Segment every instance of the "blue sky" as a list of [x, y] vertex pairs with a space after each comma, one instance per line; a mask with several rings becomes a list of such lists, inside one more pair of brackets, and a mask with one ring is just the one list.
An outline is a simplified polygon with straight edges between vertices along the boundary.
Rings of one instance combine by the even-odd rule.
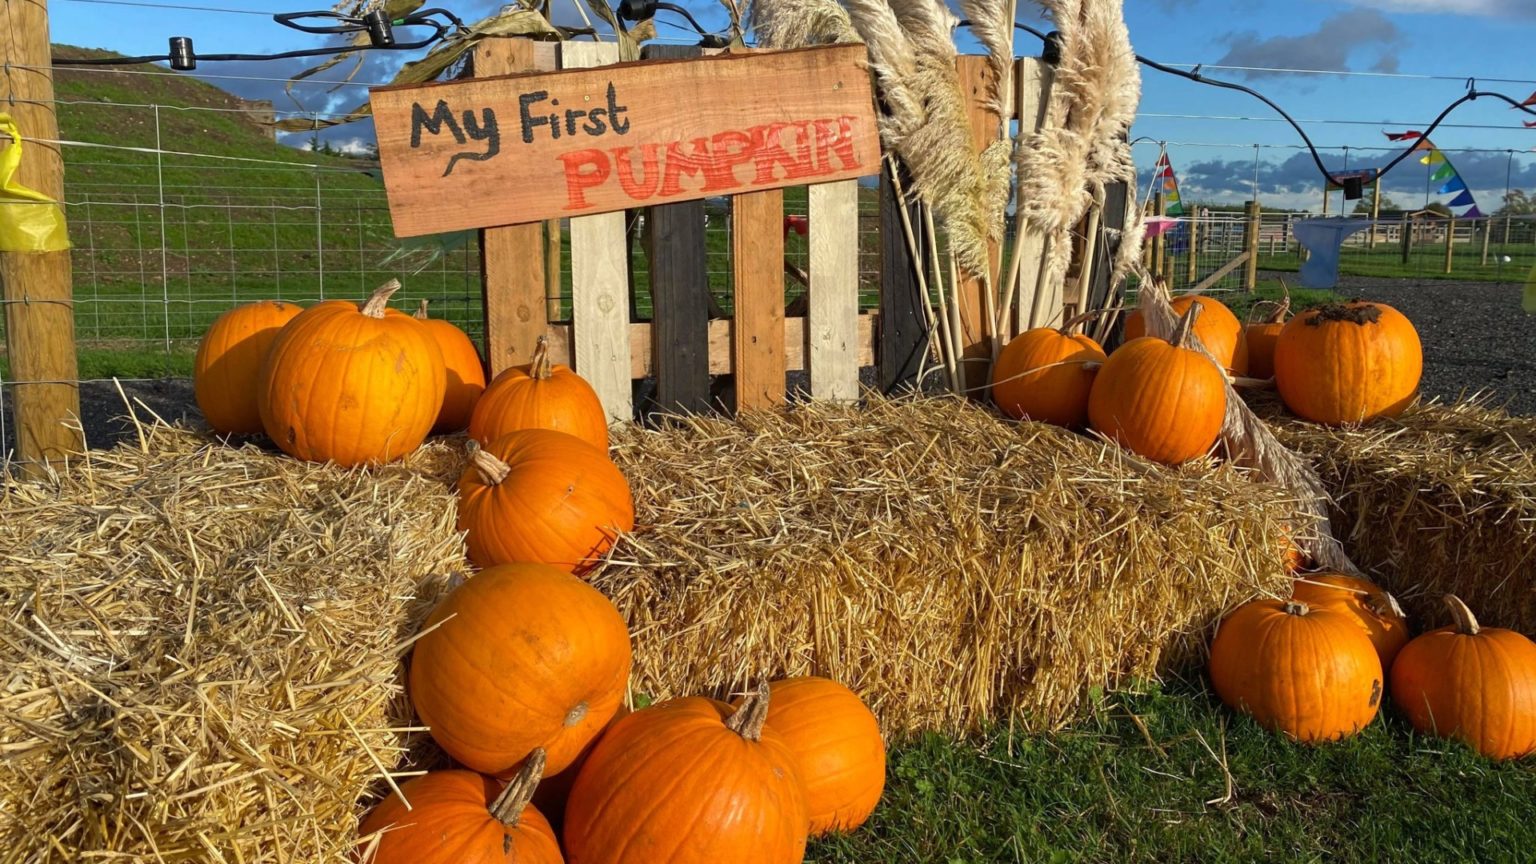
[[[1207, 64], [1207, 74], [1248, 84], [1275, 99], [1304, 124], [1333, 167], [1369, 167], [1386, 161], [1384, 131], [1423, 127], [1475, 77], [1483, 87], [1523, 99], [1536, 88], [1536, 0], [1127, 0], [1126, 14], [1135, 47], [1144, 56], [1171, 64]], [[1132, 134], [1166, 142], [1188, 199], [1238, 201], [1252, 197], [1257, 154], [1260, 198], [1269, 206], [1317, 207], [1321, 181], [1294, 133], [1258, 101], [1145, 70], [1142, 115]], [[53, 41], [136, 54], [163, 53], [168, 35], [193, 36], [199, 51], [260, 53], [315, 46], [318, 38], [284, 30], [261, 16], [290, 9], [269, 0], [167, 0], [262, 13], [257, 15], [111, 5], [70, 0], [52, 0]], [[1519, 115], [1501, 104], [1480, 102], [1461, 107], [1435, 137], [1472, 187], [1485, 211], [1496, 209], [1512, 164], [1515, 188], [1536, 189], [1536, 129], [1522, 129]], [[302, 66], [301, 61], [204, 64], [208, 80], [247, 98], [273, 98], [281, 111], [299, 108], [283, 91], [282, 80]], [[308, 111], [342, 111], [364, 98], [363, 87], [351, 85], [329, 94], [326, 87], [307, 84], [295, 88]], [[1423, 203], [1425, 170], [1412, 160], [1388, 177], [1387, 192], [1402, 203]], [[376, 52], [357, 76], [358, 82], [385, 81], [404, 56]], [[1297, 74], [1208, 68], [1215, 65], [1349, 71], [1357, 75]], [[686, 3], [707, 26], [719, 26], [725, 19], [716, 3]], [[450, 6], [467, 21], [486, 15], [495, 4], [480, 1]], [[1157, 155], [1157, 145], [1137, 145], [1138, 164], [1147, 172]], [[329, 133], [341, 141], [371, 134], [366, 127]], [[1038, 41], [1020, 33], [1018, 53], [1037, 53]], [[576, 19], [570, 0], [555, 0], [562, 18]], [[1027, 2], [1020, 19], [1039, 23]], [[681, 29], [663, 27], [663, 36], [683, 38]]]

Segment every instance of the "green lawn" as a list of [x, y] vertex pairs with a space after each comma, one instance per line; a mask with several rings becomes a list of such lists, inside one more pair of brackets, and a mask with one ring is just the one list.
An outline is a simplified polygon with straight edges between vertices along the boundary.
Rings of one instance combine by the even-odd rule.
[[[1397, 244], [1379, 244], [1376, 248], [1348, 245], [1341, 250], [1340, 273], [1346, 276], [1440, 280], [1502, 282], [1523, 282], [1536, 266], [1536, 243], [1491, 243], [1487, 265], [1481, 263], [1481, 247], [1480, 243], [1457, 243], [1454, 248], [1451, 274], [1445, 273], [1445, 243], [1415, 245], [1406, 262]], [[1300, 265], [1299, 255], [1292, 253], [1260, 254], [1260, 269], [1297, 272]], [[1506, 256], [1511, 259], [1507, 264], [1502, 259]]]
[[1175, 682], [1165, 690], [1108, 694], [1085, 720], [1056, 735], [1023, 736], [1001, 729], [972, 742], [931, 735], [892, 748], [886, 795], [870, 824], [851, 836], [815, 843], [807, 860], [823, 864], [1053, 862], [1299, 862], [1326, 861], [1509, 862], [1530, 860], [1536, 845], [1536, 763], [1491, 764], [1463, 746], [1417, 736], [1388, 709], [1365, 732], [1348, 742], [1314, 748], [1295, 745], [1226, 710], [1198, 684]]

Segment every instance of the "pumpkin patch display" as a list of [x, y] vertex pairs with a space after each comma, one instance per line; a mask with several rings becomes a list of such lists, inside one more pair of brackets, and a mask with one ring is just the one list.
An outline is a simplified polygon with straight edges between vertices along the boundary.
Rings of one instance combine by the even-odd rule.
[[1353, 618], [1374, 645], [1384, 670], [1390, 670], [1396, 656], [1409, 639], [1407, 620], [1395, 598], [1380, 586], [1368, 580], [1337, 573], [1310, 573], [1295, 580], [1292, 600], [1302, 602], [1315, 609], [1332, 609]]
[[375, 864], [562, 864], [563, 860], [554, 831], [538, 809], [529, 803], [540, 778], [545, 760], [543, 752], [535, 750], [516, 777], [502, 790], [498, 781], [466, 770], [436, 770], [409, 781], [376, 808], [360, 826], [362, 852]]
[[468, 558], [479, 567], [516, 562], [540, 562], [578, 573], [590, 568], [610, 548], [617, 534], [634, 528], [634, 506], [627, 480], [605, 453], [569, 434], [543, 429], [530, 429], [508, 434], [484, 448], [471, 442], [471, 459], [459, 482], [459, 529], [465, 531]]
[[1536, 642], [1512, 630], [1480, 626], [1472, 611], [1458, 598], [1446, 594], [1445, 601], [1455, 621], [1451, 626], [1424, 633], [1407, 644], [1399, 653], [1390, 673], [1395, 703], [1415, 728], [1423, 733], [1459, 739], [1492, 760], [1514, 759], [1536, 753]]
[[418, 715], [440, 747], [457, 762], [484, 774], [503, 775], [513, 770], [537, 748], [546, 751], [548, 773], [555, 774], [568, 767], [617, 712], [625, 694], [631, 666], [631, 648], [624, 618], [601, 592], [566, 572], [542, 564], [520, 563], [487, 568], [457, 587], [434, 609], [413, 652], [409, 673], [410, 697]]
[[1341, 425], [1400, 415], [1416, 398], [1423, 365], [1421, 340], [1409, 319], [1385, 303], [1357, 302], [1330, 305], [1301, 312], [1283, 327], [1274, 347], [1274, 375], [1277, 389], [1287, 408], [1303, 419], [1328, 425]]
[[[1185, 294], [1172, 299], [1171, 303], [1175, 315], [1182, 316], [1197, 305], [1201, 311], [1193, 330], [1206, 349], [1230, 374], [1241, 376], [1249, 375], [1249, 350], [1245, 340], [1243, 324], [1229, 308], [1218, 300], [1204, 295]], [[1124, 326], [1124, 338], [1127, 342], [1147, 335], [1143, 313], [1138, 309], [1128, 314]]]
[[568, 861], [572, 864], [797, 864], [804, 858], [809, 822], [805, 791], [791, 746], [766, 724], [772, 696], [765, 683], [737, 707], [701, 697], [675, 699], [635, 712], [612, 725], [591, 753], [569, 796], [563, 833]]
[[546, 429], [568, 433], [606, 453], [608, 446], [608, 434], [606, 414], [594, 390], [585, 380], [565, 366], [551, 363], [547, 339], [540, 337], [531, 364], [506, 369], [494, 379], [476, 404], [469, 423], [469, 436], [484, 446], [511, 432], [527, 429]]
[[1261, 725], [1306, 744], [1349, 738], [1371, 723], [1379, 711], [1383, 690], [1383, 670], [1374, 646], [1351, 616], [1328, 608], [1314, 609], [1298, 601], [1257, 600], [1243, 605], [1222, 621], [1210, 650], [1209, 673], [1214, 690], [1228, 707], [1250, 715]]
[[1060, 328], [1035, 328], [1019, 335], [1003, 349], [993, 367], [992, 399], [1002, 412], [1016, 419], [1029, 419], [1070, 428], [1081, 428], [1087, 423], [1089, 396], [1097, 369], [1107, 358], [1101, 346], [1087, 335], [1071, 333], [1070, 326]]
[[771, 682], [767, 726], [777, 733], [794, 753], [805, 788], [812, 836], [851, 831], [866, 822], [883, 794], [886, 768], [885, 749], [877, 719], [858, 696], [839, 683], [822, 677], [798, 677]]
[[274, 338], [257, 381], [257, 399], [265, 432], [284, 452], [301, 459], [350, 466], [391, 461], [417, 449], [435, 424], [442, 404], [446, 379], [442, 354], [430, 332], [417, 320], [386, 308], [389, 298], [401, 285], [393, 280], [376, 291], [366, 302], [328, 301], [309, 308], [291, 320]]
[[194, 359], [193, 370], [194, 397], [200, 410], [215, 432], [226, 435], [249, 435], [263, 433], [260, 408], [257, 399], [258, 382], [264, 359], [279, 331], [303, 310], [298, 305], [282, 301], [270, 300], [240, 306], [221, 315], [203, 336]]
[[1184, 345], [1203, 307], [1195, 304], [1184, 313], [1170, 341], [1148, 336], [1135, 339], [1119, 347], [1099, 370], [1088, 401], [1091, 427], [1143, 457], [1166, 464], [1178, 464], [1206, 454], [1215, 443], [1223, 425], [1227, 395], [1225, 375], [1205, 354]]
[[439, 433], [455, 432], [465, 428], [469, 424], [473, 409], [485, 388], [486, 383], [484, 367], [477, 349], [467, 335], [459, 328], [446, 320], [429, 318], [427, 314], [428, 301], [423, 299], [414, 317], [424, 324], [437, 342], [444, 359], [446, 378], [444, 401], [432, 431]]

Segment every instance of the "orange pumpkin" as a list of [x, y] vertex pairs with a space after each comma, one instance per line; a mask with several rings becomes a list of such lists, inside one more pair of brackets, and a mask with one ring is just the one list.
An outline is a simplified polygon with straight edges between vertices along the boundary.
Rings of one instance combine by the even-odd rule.
[[1297, 416], [1332, 426], [1400, 415], [1414, 400], [1422, 372], [1422, 347], [1416, 330], [1405, 316], [1383, 303], [1353, 302], [1345, 304], [1334, 304], [1302, 312], [1284, 326], [1276, 343], [1274, 358], [1275, 384], [1285, 405]]
[[1259, 724], [1307, 744], [1350, 737], [1368, 725], [1378, 713], [1383, 689], [1383, 668], [1374, 648], [1353, 617], [1326, 607], [1315, 609], [1296, 601], [1257, 600], [1241, 606], [1222, 622], [1211, 647], [1209, 671], [1214, 690], [1228, 707], [1250, 714]]
[[1499, 760], [1518, 758], [1536, 753], [1536, 643], [1512, 630], [1481, 627], [1472, 612], [1457, 598], [1447, 594], [1445, 601], [1453, 615], [1454, 625], [1420, 635], [1403, 648], [1393, 665], [1391, 679], [1394, 701], [1419, 732], [1460, 739], [1488, 758]]
[[595, 392], [587, 382], [564, 365], [550, 363], [547, 339], [540, 337], [532, 362], [526, 366], [510, 368], [497, 375], [475, 406], [469, 425], [469, 436], [485, 445], [511, 432], [527, 429], [546, 429], [568, 433], [606, 452], [609, 445], [606, 414]]
[[850, 831], [865, 823], [877, 805], [884, 789], [886, 762], [884, 744], [877, 719], [857, 695], [839, 683], [822, 677], [798, 677], [772, 682], [767, 726], [780, 736], [794, 754], [806, 790], [811, 836]]
[[1316, 609], [1332, 609], [1353, 618], [1374, 645], [1384, 670], [1391, 668], [1394, 658], [1409, 639], [1407, 620], [1395, 598], [1382, 587], [1366, 579], [1331, 572], [1307, 574], [1296, 579], [1293, 585], [1293, 599]]
[[632, 712], [627, 705], [621, 704], [610, 723], [594, 737], [569, 766], [560, 772], [546, 777], [541, 781], [534, 795], [533, 802], [545, 816], [558, 834], [563, 826], [564, 816], [571, 790], [591, 753], [601, 741], [608, 728]]
[[606, 454], [572, 436], [542, 428], [509, 433], [485, 448], [471, 443], [471, 460], [459, 482], [459, 529], [465, 532], [468, 558], [478, 566], [525, 561], [545, 563], [581, 573], [599, 561], [619, 533], [634, 530], [634, 506], [627, 480]]
[[1225, 375], [1204, 354], [1183, 345], [1202, 307], [1197, 305], [1185, 312], [1170, 342], [1150, 336], [1136, 339], [1118, 348], [1098, 372], [1088, 401], [1091, 427], [1145, 458], [1168, 464], [1178, 464], [1209, 452], [1223, 426], [1227, 395]]
[[442, 749], [458, 762], [483, 774], [506, 774], [537, 748], [546, 751], [548, 773], [564, 771], [615, 714], [625, 693], [632, 661], [626, 621], [601, 592], [568, 573], [546, 565], [525, 563], [497, 566], [481, 571], [450, 592], [432, 613], [414, 650], [409, 672], [410, 697], [419, 717]]
[[195, 400], [208, 423], [216, 432], [226, 435], [249, 435], [264, 432], [256, 394], [262, 363], [279, 330], [303, 310], [295, 304], [270, 300], [240, 306], [221, 315], [209, 328], [200, 343], [194, 359], [193, 374]]
[[325, 301], [301, 313], [279, 332], [266, 357], [258, 382], [257, 398], [264, 427], [269, 437], [288, 454], [309, 461], [330, 461], [343, 466], [391, 461], [417, 449], [430, 431], [442, 405], [446, 378], [441, 351], [423, 324], [401, 313], [386, 314], [388, 298], [401, 286], [392, 280], [362, 304], [343, 301]]
[[[1196, 305], [1202, 310], [1193, 330], [1211, 355], [1232, 375], [1247, 376], [1249, 368], [1249, 353], [1247, 344], [1243, 337], [1243, 325], [1226, 305], [1215, 299], [1204, 295], [1185, 294], [1171, 299], [1174, 315], [1183, 316]], [[1127, 315], [1124, 327], [1125, 342], [1147, 335], [1143, 313], [1138, 309]]]
[[803, 858], [807, 841], [808, 814], [804, 788], [791, 747], [764, 723], [770, 707], [769, 689], [765, 684], [738, 708], [700, 697], [676, 699], [634, 713], [613, 725], [592, 753], [571, 791], [563, 834], [569, 864], [723, 864], [798, 864]]
[[545, 754], [536, 750], [514, 780], [501, 791], [497, 781], [466, 770], [447, 770], [431, 772], [406, 782], [401, 788], [404, 798], [394, 793], [368, 816], [360, 828], [362, 858], [378, 864], [562, 864], [563, 860], [554, 831], [536, 807], [529, 803], [541, 773]]
[[992, 380], [992, 399], [999, 409], [1014, 419], [1030, 419], [1070, 428], [1082, 428], [1087, 422], [1088, 399], [1097, 369], [1107, 358], [1100, 345], [1088, 336], [1071, 333], [1069, 326], [1058, 329], [1036, 328], [1019, 335], [1003, 349], [993, 367]]
[[443, 356], [446, 375], [445, 399], [432, 431], [439, 433], [455, 432], [463, 429], [469, 424], [473, 409], [486, 385], [484, 366], [475, 345], [462, 330], [446, 320], [429, 318], [427, 314], [428, 301], [423, 299], [414, 317], [425, 325], [436, 341]]
[[1244, 329], [1244, 340], [1247, 346], [1248, 377], [1267, 379], [1274, 377], [1274, 354], [1279, 335], [1283, 329], [1290, 309], [1290, 300], [1288, 295], [1267, 315], [1259, 320], [1250, 319]]

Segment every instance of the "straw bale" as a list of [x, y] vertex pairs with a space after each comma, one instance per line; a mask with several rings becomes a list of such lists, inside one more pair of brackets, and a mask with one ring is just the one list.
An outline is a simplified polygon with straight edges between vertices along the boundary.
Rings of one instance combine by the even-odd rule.
[[140, 426], [138, 445], [82, 455], [54, 481], [0, 483], [0, 753], [0, 862], [85, 861], [343, 862], [351, 860], [358, 816], [383, 773], [407, 762], [410, 716], [399, 677], [400, 660], [423, 612], [463, 560], [448, 483], [461, 458], [449, 445], [431, 445], [402, 466], [350, 471], [302, 463], [251, 446], [229, 447], [183, 429]]
[[1329, 428], [1287, 417], [1276, 399], [1268, 396], [1260, 407], [1283, 444], [1311, 458], [1334, 500], [1334, 524], [1353, 559], [1393, 592], [1422, 627], [1445, 625], [1439, 596], [1450, 591], [1467, 601], [1484, 623], [1536, 635], [1536, 418], [1512, 416], [1478, 398], [1454, 404], [1427, 404], [1412, 408], [1396, 420], [1381, 420], [1359, 427]]
[[704, 417], [676, 419], [659, 429], [617, 429], [612, 452], [636, 489], [638, 531], [620, 539], [608, 562], [592, 578], [626, 613], [635, 639], [635, 688], [657, 696], [731, 692], [765, 675], [817, 673], [844, 680], [868, 700], [890, 733], [930, 729], [966, 732], [1011, 719], [1036, 728], [1065, 723], [1090, 691], [1146, 679], [1199, 655], [1209, 626], [1226, 609], [1256, 594], [1282, 591], [1281, 524], [1296, 517], [1297, 502], [1279, 488], [1251, 481], [1240, 469], [1203, 462], [1173, 470], [1143, 463], [1101, 442], [1035, 423], [1012, 424], [959, 399], [871, 399], [865, 408], [814, 403], [732, 420]]

